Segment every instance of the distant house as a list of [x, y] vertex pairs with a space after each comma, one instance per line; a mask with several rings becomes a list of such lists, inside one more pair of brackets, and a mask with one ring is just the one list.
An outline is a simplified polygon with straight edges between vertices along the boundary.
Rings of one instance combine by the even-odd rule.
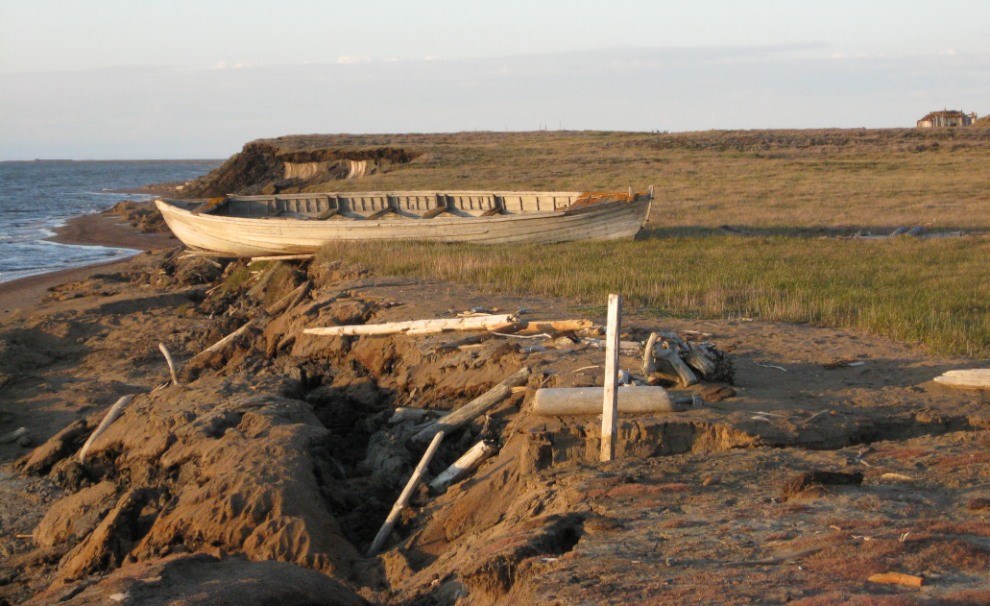
[[917, 121], [917, 128], [956, 127], [960, 127], [971, 126], [977, 118], [976, 113], [966, 114], [962, 111], [956, 110], [943, 110], [929, 113], [921, 119]]

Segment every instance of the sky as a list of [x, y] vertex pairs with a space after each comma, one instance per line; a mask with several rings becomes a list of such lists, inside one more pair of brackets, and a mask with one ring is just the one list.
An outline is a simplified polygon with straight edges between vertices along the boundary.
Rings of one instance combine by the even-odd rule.
[[990, 2], [983, 0], [735, 0], [571, 2], [501, 0], [497, 2], [438, 1], [231, 0], [0, 0], [0, 160], [44, 158], [107, 159], [228, 157], [250, 139], [301, 133], [445, 132], [483, 130], [587, 129], [661, 131], [724, 129], [908, 127], [928, 111], [945, 108], [990, 114]]

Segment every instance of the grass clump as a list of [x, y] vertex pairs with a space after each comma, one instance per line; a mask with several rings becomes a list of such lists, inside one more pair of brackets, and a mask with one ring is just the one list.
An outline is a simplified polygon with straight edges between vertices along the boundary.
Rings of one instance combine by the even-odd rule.
[[846, 328], [922, 344], [941, 354], [990, 356], [990, 239], [984, 237], [931, 240], [904, 238], [876, 241], [774, 237], [709, 236], [675, 237], [637, 241], [491, 247], [463, 244], [352, 242], [327, 245], [321, 252], [321, 260], [341, 259], [365, 265], [385, 273], [468, 283], [504, 292], [566, 298], [581, 304], [602, 304], [608, 292], [620, 292], [635, 306], [677, 316], [724, 318], [745, 317]]

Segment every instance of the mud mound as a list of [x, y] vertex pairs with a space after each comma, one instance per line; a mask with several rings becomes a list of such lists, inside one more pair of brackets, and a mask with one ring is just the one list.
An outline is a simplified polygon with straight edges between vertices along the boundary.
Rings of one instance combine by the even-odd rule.
[[368, 603], [340, 583], [326, 576], [291, 564], [270, 561], [254, 562], [238, 558], [219, 559], [204, 554], [190, 555], [183, 554], [145, 563], [127, 565], [95, 584], [82, 584], [58, 591], [49, 592], [33, 600], [28, 604], [44, 604], [57, 602], [71, 606], [94, 606], [117, 602], [155, 606], [208, 606], [216, 604], [236, 604], [240, 606], [264, 606], [275, 604], [286, 606], [357, 606]]
[[[120, 565], [125, 559], [144, 561], [179, 550], [242, 554], [251, 559], [288, 561], [328, 573], [347, 568], [357, 553], [341, 535], [338, 525], [324, 506], [322, 464], [310, 453], [324, 446], [328, 433], [306, 403], [277, 396], [257, 397], [247, 383], [210, 380], [188, 388], [173, 387], [138, 397], [111, 428], [94, 442], [85, 466], [85, 475], [106, 481], [57, 502], [35, 534], [39, 545], [68, 545], [91, 525], [81, 512], [110, 511], [90, 534], [64, 557], [58, 576], [65, 582]], [[45, 466], [35, 463], [41, 452], [66, 454], [67, 448], [44, 445], [28, 459], [25, 469], [43, 471]], [[128, 488], [118, 500], [111, 483]], [[65, 444], [65, 431], [51, 444]], [[48, 453], [44, 458], [47, 464], [54, 456]]]
[[185, 197], [197, 198], [222, 196], [228, 194], [265, 194], [298, 192], [309, 185], [338, 180], [359, 178], [381, 172], [386, 172], [415, 158], [419, 154], [406, 149], [390, 147], [284, 149], [276, 141], [260, 140], [246, 144], [242, 150], [209, 174], [189, 184], [181, 194]]
[[167, 233], [169, 230], [162, 216], [155, 207], [153, 201], [145, 201], [141, 202], [129, 200], [124, 200], [114, 205], [111, 209], [107, 210], [103, 214], [119, 217], [142, 233]]

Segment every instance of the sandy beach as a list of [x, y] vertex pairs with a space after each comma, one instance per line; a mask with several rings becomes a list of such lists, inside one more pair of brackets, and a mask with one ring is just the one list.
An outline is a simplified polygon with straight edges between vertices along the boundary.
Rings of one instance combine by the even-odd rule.
[[[68, 244], [115, 247], [134, 249], [134, 255], [150, 250], [159, 250], [176, 246], [179, 242], [169, 233], [142, 233], [116, 216], [101, 213], [83, 215], [73, 218], [57, 230], [51, 241]], [[0, 283], [0, 318], [26, 306], [37, 304], [49, 288], [68, 282], [82, 280], [96, 273], [113, 271], [127, 263], [130, 257], [107, 262], [35, 275]]]

